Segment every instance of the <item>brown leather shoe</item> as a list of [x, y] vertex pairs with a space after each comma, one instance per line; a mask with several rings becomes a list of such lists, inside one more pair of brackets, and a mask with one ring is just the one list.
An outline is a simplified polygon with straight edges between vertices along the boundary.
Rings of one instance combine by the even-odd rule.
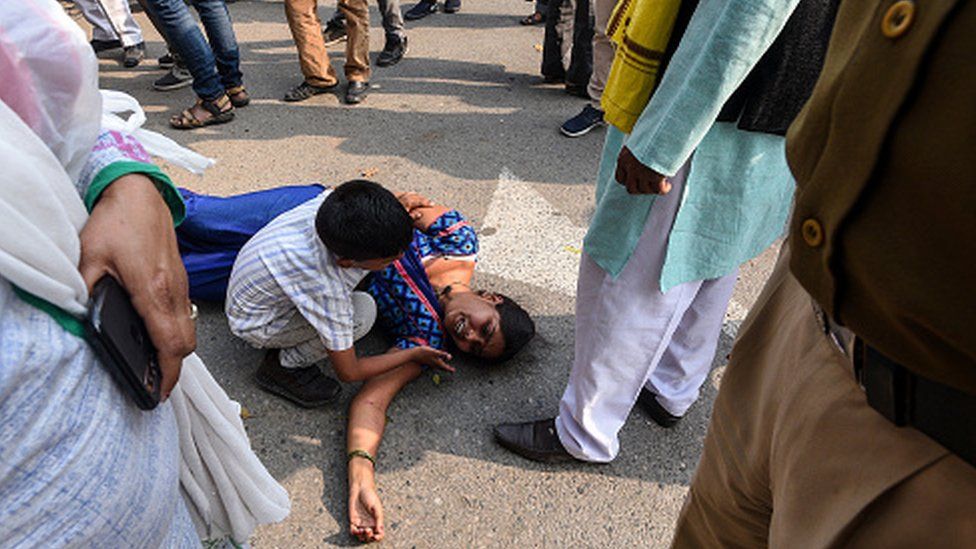
[[316, 365], [300, 368], [286, 368], [280, 365], [279, 349], [272, 349], [267, 352], [256, 374], [257, 384], [263, 389], [286, 399], [305, 408], [320, 407], [336, 399], [342, 388], [336, 380], [324, 375]]
[[579, 461], [565, 450], [559, 439], [555, 429], [554, 418], [532, 422], [501, 424], [496, 426], [494, 430], [495, 439], [503, 447], [525, 458], [539, 462], [552, 463]]

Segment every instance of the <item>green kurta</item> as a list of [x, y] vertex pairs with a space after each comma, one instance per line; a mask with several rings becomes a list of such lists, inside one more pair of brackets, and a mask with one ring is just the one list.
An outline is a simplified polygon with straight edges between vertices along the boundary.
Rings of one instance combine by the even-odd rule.
[[654, 200], [654, 195], [632, 196], [614, 180], [617, 155], [625, 144], [642, 163], [663, 174], [674, 175], [695, 151], [681, 204], [669, 239], [667, 255], [659, 284], [662, 292], [680, 283], [723, 276], [770, 245], [783, 232], [795, 183], [785, 163], [782, 137], [738, 130], [732, 124], [714, 123], [719, 111], [782, 29], [798, 0], [702, 0], [659, 86], [629, 136], [611, 127], [605, 141], [596, 190], [596, 210], [584, 242], [586, 253], [613, 277], [619, 274], [635, 248]]

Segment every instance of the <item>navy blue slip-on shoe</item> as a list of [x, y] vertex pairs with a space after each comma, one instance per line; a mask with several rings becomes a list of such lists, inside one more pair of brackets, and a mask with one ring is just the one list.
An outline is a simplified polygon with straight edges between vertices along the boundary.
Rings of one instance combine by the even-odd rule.
[[443, 10], [446, 13], [455, 13], [459, 11], [461, 6], [461, 0], [445, 0]]
[[589, 105], [586, 105], [580, 113], [566, 121], [560, 128], [560, 132], [567, 137], [579, 137], [604, 124], [603, 116], [604, 112]]
[[436, 12], [437, 6], [435, 1], [429, 1], [423, 0], [416, 4], [403, 15], [406, 20], [417, 20], [423, 18], [432, 13]]

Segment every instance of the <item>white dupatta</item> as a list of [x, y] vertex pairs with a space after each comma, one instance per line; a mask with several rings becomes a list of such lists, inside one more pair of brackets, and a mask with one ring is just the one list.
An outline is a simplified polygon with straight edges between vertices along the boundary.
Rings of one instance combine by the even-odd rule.
[[[137, 128], [145, 118], [134, 99], [117, 92], [110, 94], [103, 123], [101, 99], [97, 90], [97, 66], [83, 35], [54, 0], [21, 0], [0, 6], [0, 222], [0, 276], [26, 291], [76, 316], [85, 314], [88, 292], [78, 269], [80, 245], [78, 234], [89, 216], [73, 183], [94, 143], [101, 124], [119, 127], [144, 138], [151, 133]], [[194, 352], [184, 360], [181, 376], [169, 399], [179, 427], [181, 461], [180, 482], [204, 538], [229, 536], [237, 542], [246, 542], [258, 524], [281, 521], [290, 513], [288, 493], [268, 472], [252, 450], [240, 416], [240, 405], [229, 398]], [[202, 169], [212, 162], [154, 133], [151, 152], [163, 154], [189, 169]], [[128, 120], [112, 121], [120, 104], [137, 113]], [[171, 413], [167, 407], [153, 412], [139, 412], [133, 407], [130, 413]]]

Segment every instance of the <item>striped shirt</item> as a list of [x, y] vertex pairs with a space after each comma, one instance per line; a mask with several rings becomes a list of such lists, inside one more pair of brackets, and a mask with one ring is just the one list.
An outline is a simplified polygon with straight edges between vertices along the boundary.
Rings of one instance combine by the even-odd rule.
[[335, 351], [353, 348], [353, 309], [351, 292], [369, 271], [363, 269], [339, 267], [335, 256], [322, 243], [315, 230], [315, 218], [320, 205], [332, 190], [327, 190], [318, 196], [291, 210], [280, 215], [259, 231], [244, 245], [234, 264], [230, 277], [225, 308], [231, 330], [234, 334], [259, 347], [275, 347], [275, 336], [283, 332], [290, 319], [298, 312], [317, 331], [326, 348]]

